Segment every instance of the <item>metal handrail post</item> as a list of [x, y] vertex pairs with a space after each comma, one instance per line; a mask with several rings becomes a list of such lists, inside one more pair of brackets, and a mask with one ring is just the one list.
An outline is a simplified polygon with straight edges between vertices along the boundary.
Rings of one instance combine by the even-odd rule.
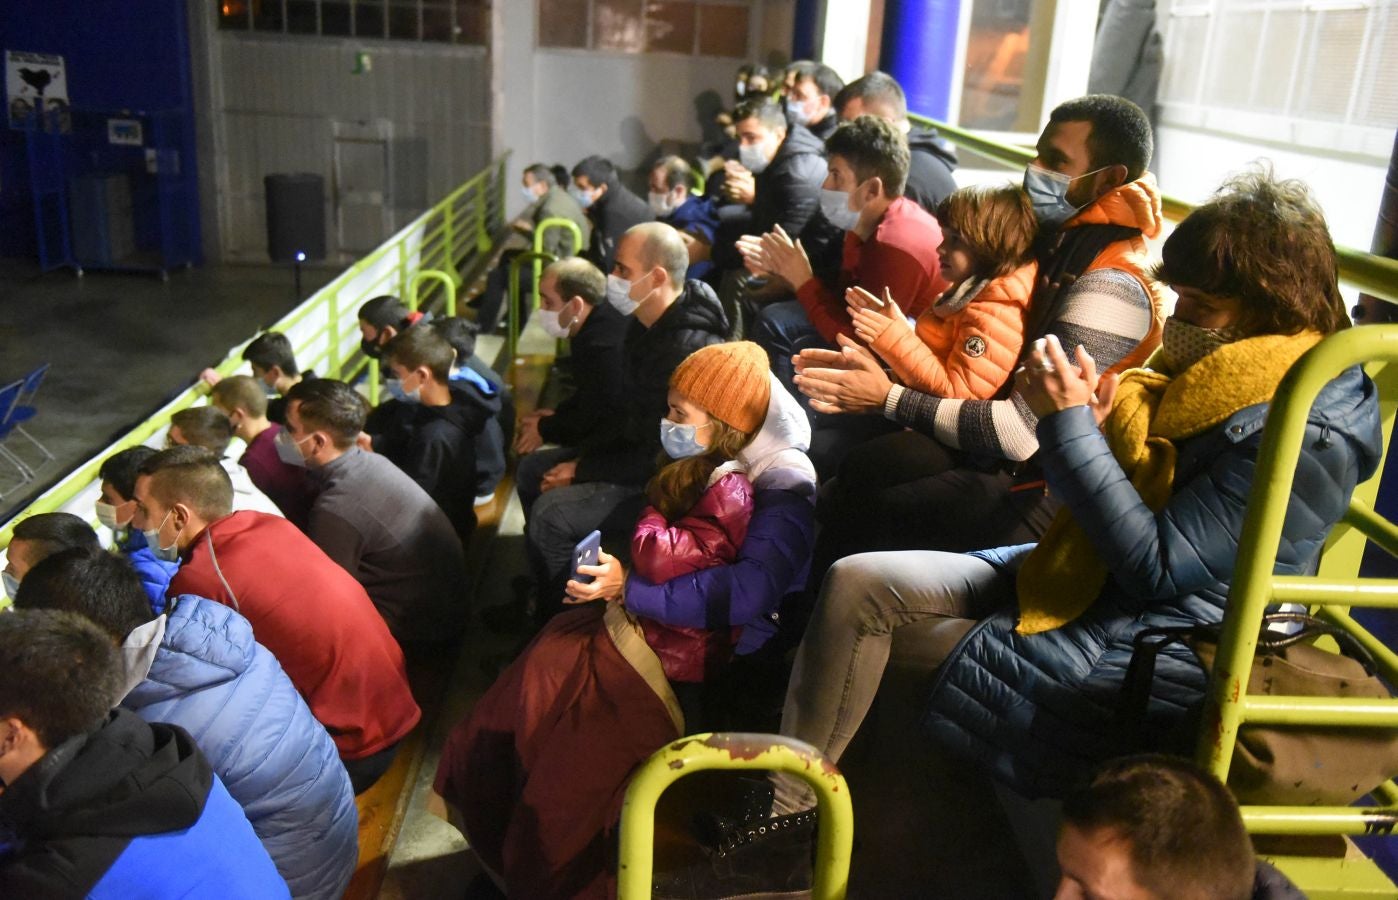
[[[544, 236], [549, 229], [561, 228], [570, 233], [572, 240], [572, 245], [567, 255], [574, 256], [580, 252], [583, 244], [581, 228], [574, 221], [559, 217], [550, 217], [540, 221], [533, 232], [532, 249], [534, 253], [542, 253]], [[533, 264], [533, 285], [531, 293], [531, 312], [538, 309], [540, 297], [540, 286], [543, 264], [542, 259], [536, 259]]]
[[1320, 389], [1347, 368], [1371, 360], [1398, 360], [1398, 324], [1347, 329], [1328, 337], [1303, 355], [1284, 377], [1270, 405], [1239, 544], [1239, 552], [1202, 719], [1196, 759], [1226, 783], [1240, 726], [1245, 716], [1244, 701], [1264, 609], [1273, 600], [1275, 563], [1308, 416]]
[[653, 754], [634, 774], [627, 789], [621, 813], [618, 882], [618, 900], [643, 900], [652, 894], [655, 807], [662, 793], [680, 778], [703, 770], [780, 771], [801, 779], [811, 786], [817, 797], [817, 852], [811, 896], [814, 900], [839, 900], [846, 895], [854, 828], [853, 809], [847, 783], [834, 765], [813, 746], [791, 738], [772, 734], [716, 733], [690, 736], [670, 744]]
[[509, 296], [508, 313], [507, 354], [512, 363], [517, 352], [520, 327], [520, 302], [519, 273], [522, 266], [537, 259], [549, 263], [554, 262], [556, 258], [553, 254], [531, 251], [519, 254], [510, 261], [508, 273]]
[[411, 280], [408, 294], [409, 300], [409, 308], [414, 311], [419, 310], [419, 292], [422, 282], [432, 280], [441, 284], [445, 294], [445, 300], [444, 307], [448, 316], [453, 316], [457, 315], [456, 285], [451, 275], [440, 270], [430, 269], [423, 269], [416, 273]]

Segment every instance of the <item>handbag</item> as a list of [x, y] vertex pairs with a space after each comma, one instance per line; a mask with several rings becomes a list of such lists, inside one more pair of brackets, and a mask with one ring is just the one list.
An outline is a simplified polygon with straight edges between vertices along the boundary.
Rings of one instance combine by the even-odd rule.
[[[1266, 805], [1349, 805], [1398, 774], [1398, 729], [1367, 727], [1245, 725], [1239, 731], [1227, 783], [1240, 803]], [[1368, 698], [1390, 698], [1392, 694], [1377, 674], [1372, 656], [1352, 635], [1340, 628], [1306, 614], [1276, 613], [1265, 615], [1246, 689], [1250, 695]], [[1190, 647], [1206, 671], [1212, 671], [1222, 629], [1221, 624], [1148, 629], [1135, 636], [1133, 656], [1120, 695], [1118, 716], [1128, 730], [1142, 733], [1156, 658], [1165, 647], [1178, 643]], [[1312, 645], [1319, 636], [1331, 636], [1341, 648], [1337, 655]], [[1284, 634], [1272, 626], [1296, 626]]]

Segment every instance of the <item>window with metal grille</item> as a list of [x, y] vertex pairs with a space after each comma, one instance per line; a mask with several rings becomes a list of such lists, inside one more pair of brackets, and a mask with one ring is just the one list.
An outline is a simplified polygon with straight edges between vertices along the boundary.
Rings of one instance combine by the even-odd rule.
[[538, 45], [543, 48], [566, 48], [628, 53], [672, 53], [685, 55], [742, 58], [748, 57], [750, 4], [709, 2], [702, 0], [538, 0]]
[[488, 42], [490, 7], [489, 0], [216, 0], [219, 28], [223, 30], [333, 37], [353, 37], [483, 46]]
[[1398, 0], [1165, 0], [1162, 12], [1164, 18], [1165, 64], [1160, 93], [1163, 120], [1169, 124], [1200, 127], [1255, 139], [1388, 158], [1398, 120], [1398, 78], [1393, 77], [1393, 60], [1398, 57]]

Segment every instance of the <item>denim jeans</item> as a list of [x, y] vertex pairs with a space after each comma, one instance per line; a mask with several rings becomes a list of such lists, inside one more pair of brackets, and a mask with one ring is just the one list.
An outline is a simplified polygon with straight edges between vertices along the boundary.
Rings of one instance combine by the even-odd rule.
[[[862, 724], [876, 696], [888, 662], [896, 628], [931, 618], [981, 619], [1014, 600], [1014, 577], [977, 557], [926, 550], [861, 554], [843, 559], [832, 568], [824, 580], [814, 613], [797, 652], [782, 717], [781, 734], [810, 743], [836, 763]], [[788, 776], [774, 776], [774, 814], [785, 814], [814, 806], [814, 796], [802, 781]], [[935, 670], [942, 659], [929, 663]]]

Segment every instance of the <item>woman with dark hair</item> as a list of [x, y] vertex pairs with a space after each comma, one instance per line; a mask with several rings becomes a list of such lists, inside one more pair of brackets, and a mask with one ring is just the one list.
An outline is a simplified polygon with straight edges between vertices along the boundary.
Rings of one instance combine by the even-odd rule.
[[[828, 573], [791, 677], [782, 729], [838, 760], [873, 702], [898, 628], [927, 620], [980, 620], [948, 655], [923, 664], [932, 697], [925, 725], [935, 741], [1029, 796], [1058, 794], [1081, 779], [1096, 762], [1134, 748], [1113, 730], [1113, 712], [1136, 634], [1147, 628], [1215, 623], [1222, 618], [1269, 402], [1287, 369], [1324, 336], [1348, 325], [1337, 286], [1336, 254], [1323, 218], [1303, 185], [1253, 173], [1233, 179], [1180, 225], [1167, 242], [1156, 275], [1180, 297], [1159, 349], [1142, 368], [1099, 378], [1092, 359], [1078, 347], [1079, 372], [1053, 337], [1039, 343], [1017, 375], [1019, 392], [1034, 410], [1046, 480], [1063, 507], [1039, 543], [963, 554], [924, 551], [860, 554], [842, 559]], [[1301, 573], [1313, 564], [1357, 483], [1373, 474], [1382, 451], [1375, 387], [1357, 366], [1340, 375], [1321, 392], [1310, 417], [1276, 566], [1279, 573]], [[1170, 747], [1202, 698], [1208, 675], [1188, 649], [1176, 646], [1160, 653], [1141, 740], [1154, 749]], [[813, 805], [804, 784], [778, 777], [774, 814], [796, 813]], [[729, 823], [729, 844], [754, 840], [762, 823]]]

